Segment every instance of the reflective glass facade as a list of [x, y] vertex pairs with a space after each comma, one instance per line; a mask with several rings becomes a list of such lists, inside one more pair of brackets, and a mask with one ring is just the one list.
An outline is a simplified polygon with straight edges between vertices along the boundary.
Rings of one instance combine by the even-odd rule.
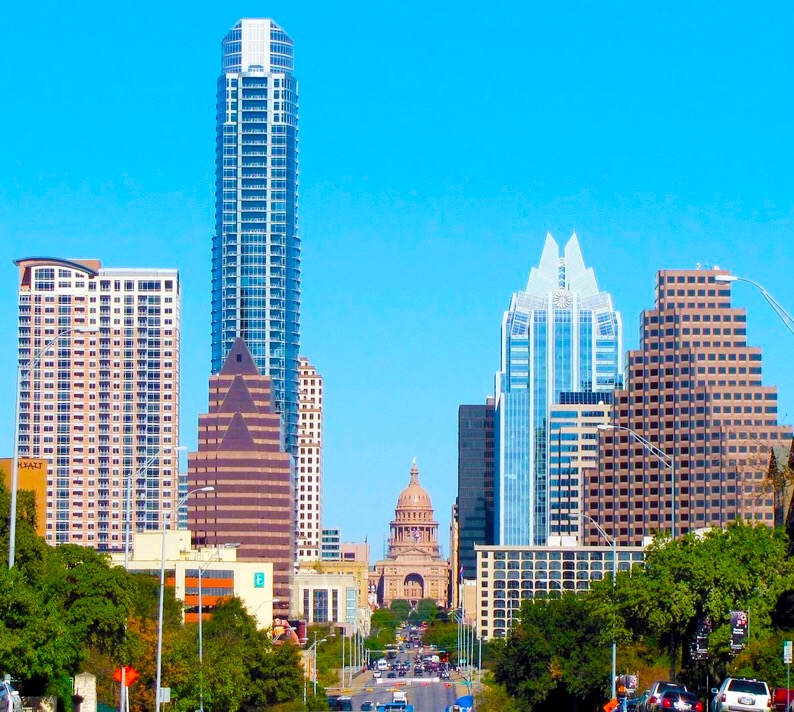
[[552, 405], [560, 402], [563, 393], [603, 391], [611, 392], [620, 381], [622, 341], [621, 317], [613, 310], [610, 295], [599, 291], [592, 269], [585, 267], [576, 235], [572, 236], [561, 255], [557, 243], [548, 234], [539, 266], [532, 269], [526, 290], [515, 294], [502, 322], [502, 367], [496, 378], [495, 450], [497, 474], [495, 478], [495, 541], [502, 545], [526, 546], [544, 544], [549, 533], [549, 513], [552, 506], [549, 495], [549, 413]]
[[458, 555], [459, 570], [461, 578], [472, 579], [476, 578], [476, 558], [474, 548], [475, 544], [485, 545], [493, 543], [493, 513], [494, 509], [493, 494], [494, 466], [494, 401], [490, 397], [484, 405], [461, 405], [459, 409], [458, 430], [458, 519], [459, 526]]
[[242, 336], [261, 373], [272, 378], [276, 408], [282, 415], [286, 445], [293, 455], [297, 454], [299, 368], [300, 242], [297, 230], [298, 124], [298, 86], [293, 74], [293, 41], [270, 19], [241, 19], [223, 39], [222, 73], [217, 82], [216, 123], [216, 225], [212, 254], [212, 372], [218, 374], [235, 339]]

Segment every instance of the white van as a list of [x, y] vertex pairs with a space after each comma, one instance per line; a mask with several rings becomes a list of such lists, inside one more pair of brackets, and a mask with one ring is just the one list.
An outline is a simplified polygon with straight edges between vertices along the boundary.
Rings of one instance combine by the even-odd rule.
[[408, 701], [406, 693], [403, 691], [395, 691], [394, 690], [392, 704], [399, 703], [407, 704]]
[[380, 671], [387, 671], [389, 668], [389, 664], [387, 660], [382, 658], [377, 661], [376, 665], [376, 669]]

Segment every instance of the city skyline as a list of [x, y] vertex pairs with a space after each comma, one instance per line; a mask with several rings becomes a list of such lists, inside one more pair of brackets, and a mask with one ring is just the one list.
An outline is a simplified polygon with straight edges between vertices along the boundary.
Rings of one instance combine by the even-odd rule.
[[[422, 17], [405, 36], [393, 31], [385, 10], [354, 4], [308, 10], [276, 4], [267, 12], [299, 45], [296, 71], [301, 81], [301, 229], [303, 240], [302, 351], [325, 377], [325, 526], [339, 526], [346, 540], [369, 540], [377, 558], [408, 459], [416, 455], [444, 532], [454, 497], [457, 466], [457, 409], [460, 404], [485, 402], [498, 364], [498, 326], [506, 294], [522, 283], [546, 233], [580, 235], [603, 290], [610, 292], [625, 322], [625, 350], [636, 347], [640, 312], [650, 302], [658, 269], [715, 265], [763, 283], [788, 309], [794, 308], [794, 287], [781, 277], [794, 267], [786, 242], [792, 231], [792, 148], [787, 129], [793, 103], [785, 74], [793, 59], [782, 31], [792, 20], [788, 7], [753, 13], [738, 5], [719, 14], [700, 9], [499, 8], [481, 17], [497, 34], [498, 73], [471, 50], [482, 38], [471, 18], [475, 6], [463, 4], [455, 15], [415, 4], [393, 6], [395, 21]], [[37, 26], [39, 59], [6, 79], [13, 109], [3, 120], [8, 143], [0, 184], [0, 232], [8, 279], [0, 301], [9, 315], [17, 309], [13, 259], [28, 254], [101, 258], [105, 264], [179, 268], [183, 287], [182, 443], [194, 449], [196, 414], [206, 412], [210, 276], [206, 249], [213, 227], [213, 99], [219, 39], [239, 18], [262, 14], [243, 5], [183, 12], [145, 3], [130, 9], [111, 34], [89, 5], [72, 10], [54, 5], [3, 8], [4, 27]], [[747, 285], [734, 285], [732, 302], [748, 309], [748, 341], [764, 349], [764, 382], [779, 386], [781, 422], [792, 422], [794, 387], [788, 380], [788, 334], [760, 296]], [[16, 325], [11, 318], [2, 328], [2, 365], [12, 374]], [[7, 455], [13, 446], [12, 412], [0, 413], [0, 444]], [[29, 55], [25, 37], [10, 33], [4, 49], [9, 59]], [[369, 506], [349, 508], [349, 491], [364, 487]], [[49, 106], [53, 111], [31, 112], [23, 123], [15, 120], [27, 106]], [[83, 91], [88, 67], [102, 92]], [[470, 98], [474, 85], [487, 111], [472, 110]], [[453, 341], [454, 368], [438, 369], [448, 356]], [[7, 379], [4, 400], [13, 403], [13, 384]], [[179, 82], [162, 67], [178, 67]]]

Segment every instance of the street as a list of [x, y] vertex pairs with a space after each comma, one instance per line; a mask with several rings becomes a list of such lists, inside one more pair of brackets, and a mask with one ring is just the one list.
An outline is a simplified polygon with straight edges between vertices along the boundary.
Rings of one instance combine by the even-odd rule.
[[453, 704], [455, 700], [462, 693], [459, 687], [453, 683], [445, 683], [432, 678], [423, 681], [419, 678], [402, 683], [398, 686], [394, 684], [395, 680], [383, 680], [382, 684], [377, 684], [377, 680], [373, 680], [370, 672], [361, 677], [368, 677], [367, 687], [351, 688], [349, 694], [353, 701], [353, 710], [359, 710], [363, 701], [370, 700], [375, 704], [392, 701], [393, 692], [398, 689], [406, 692], [409, 704], [413, 705], [416, 712], [443, 712], [447, 706]]
[[[405, 691], [409, 704], [414, 706], [415, 712], [442, 712], [459, 697], [468, 693], [458, 674], [454, 675], [452, 680], [442, 680], [437, 676], [417, 677], [410, 673], [404, 677], [388, 678], [386, 671], [381, 678], [374, 677], [373, 672], [368, 670], [354, 677], [352, 687], [341, 692], [334, 690], [334, 694], [342, 694], [351, 696], [353, 710], [360, 710], [364, 701], [371, 701], [375, 704], [392, 701], [394, 691]], [[401, 653], [398, 659], [410, 661], [411, 657], [409, 653]]]

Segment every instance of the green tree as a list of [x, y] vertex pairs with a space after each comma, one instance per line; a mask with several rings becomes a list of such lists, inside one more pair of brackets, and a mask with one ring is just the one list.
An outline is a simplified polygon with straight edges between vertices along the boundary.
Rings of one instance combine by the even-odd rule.
[[412, 609], [411, 604], [406, 600], [400, 599], [396, 599], [391, 602], [389, 610], [393, 613], [397, 620], [401, 622], [407, 621], [411, 613]]
[[[737, 522], [724, 529], [712, 530], [701, 537], [690, 534], [672, 541], [657, 539], [647, 551], [644, 566], [636, 569], [631, 576], [619, 576], [613, 620], [623, 622], [617, 636], [653, 639], [666, 648], [671, 679], [675, 679], [679, 666], [679, 655], [682, 644], [690, 639], [700, 616], [708, 616], [714, 627], [709, 643], [713, 658], [712, 669], [721, 677], [731, 656], [729, 615], [731, 610], [748, 610], [751, 614], [755, 634], [762, 637], [771, 627], [772, 614], [782, 594], [792, 588], [791, 563], [786, 557], [787, 542], [784, 530]], [[594, 594], [604, 603], [604, 590], [594, 587]]]
[[439, 609], [434, 599], [423, 599], [418, 602], [416, 609], [416, 612], [419, 620], [429, 624], [437, 618], [439, 614]]
[[441, 623], [443, 622], [436, 622], [429, 624], [423, 636], [423, 640], [426, 644], [435, 645], [438, 649], [445, 650], [451, 653], [455, 651], [458, 641], [458, 624], [453, 622]]
[[552, 709], [570, 709], [594, 707], [604, 698], [604, 691], [608, 684], [609, 648], [601, 644], [599, 626], [590, 614], [587, 598], [570, 593], [560, 598], [533, 602], [527, 601], [522, 605], [520, 621], [513, 627], [504, 645], [496, 654], [494, 678], [526, 710], [542, 709], [545, 705]]
[[251, 712], [276, 704], [298, 699], [302, 697], [304, 683], [300, 649], [289, 643], [269, 647], [260, 643], [252, 653], [252, 661], [249, 667], [250, 687], [242, 708]]
[[370, 636], [364, 640], [364, 645], [367, 650], [384, 650], [387, 645], [394, 644], [396, 631], [402, 621], [390, 609], [382, 608], [373, 612], [370, 623]]
[[[49, 548], [35, 532], [35, 500], [31, 492], [19, 491], [15, 567], [0, 573], [0, 671], [23, 680], [22, 691], [28, 694], [56, 693], [63, 697], [69, 678], [80, 670], [92, 647], [112, 656], [118, 654], [127, 640], [124, 625], [129, 608], [128, 588], [129, 574], [112, 568], [104, 556], [90, 549], [72, 546]], [[8, 542], [8, 517], [10, 497], [7, 490], [0, 485], [0, 538]], [[63, 698], [64, 704], [70, 706], [71, 700]]]
[[518, 701], [510, 697], [503, 685], [497, 684], [491, 681], [490, 684], [485, 685], [478, 693], [475, 697], [475, 709], [479, 712], [522, 712], [522, 708]]

